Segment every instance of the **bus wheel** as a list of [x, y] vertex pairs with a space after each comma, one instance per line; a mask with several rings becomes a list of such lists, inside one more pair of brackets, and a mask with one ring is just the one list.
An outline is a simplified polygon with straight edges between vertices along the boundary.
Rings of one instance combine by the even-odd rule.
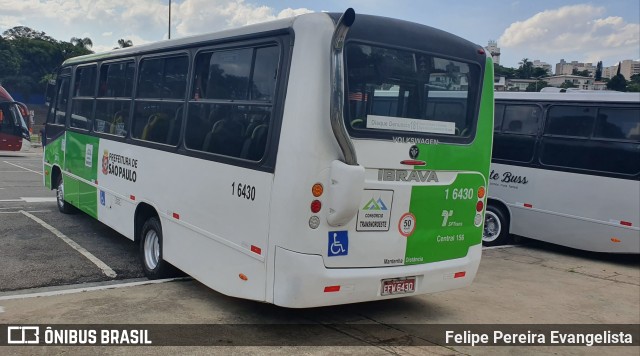
[[150, 279], [158, 279], [170, 276], [172, 271], [172, 266], [162, 259], [162, 229], [159, 221], [157, 217], [150, 217], [144, 224], [141, 230], [140, 241], [140, 253], [143, 271], [146, 277]]
[[483, 245], [488, 246], [504, 245], [509, 239], [508, 225], [509, 223], [503, 211], [493, 205], [489, 205], [485, 213], [485, 220], [482, 241], [483, 239]]
[[64, 200], [64, 185], [62, 176], [60, 175], [57, 180], [56, 185], [56, 196], [57, 206], [60, 212], [67, 214], [71, 214], [75, 212], [74, 207], [72, 206]]

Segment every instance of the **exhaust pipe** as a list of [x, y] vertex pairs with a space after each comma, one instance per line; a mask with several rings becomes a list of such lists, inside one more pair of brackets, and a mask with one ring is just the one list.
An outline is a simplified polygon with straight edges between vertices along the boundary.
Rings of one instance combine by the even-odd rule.
[[330, 117], [332, 130], [343, 155], [345, 164], [354, 166], [358, 165], [357, 158], [355, 150], [346, 130], [344, 119], [344, 66], [343, 61], [344, 41], [350, 26], [352, 25], [355, 19], [355, 11], [349, 7], [337, 22], [332, 38], [331, 45], [332, 58], [331, 63], [331, 86]]

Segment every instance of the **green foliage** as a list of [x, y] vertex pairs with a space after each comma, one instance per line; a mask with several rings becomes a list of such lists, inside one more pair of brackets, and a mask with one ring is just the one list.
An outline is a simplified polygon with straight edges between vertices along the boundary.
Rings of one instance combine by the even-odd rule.
[[565, 80], [560, 86], [562, 88], [566, 88], [564, 89], [571, 88], [576, 88], [578, 87], [569, 80]]
[[591, 77], [590, 72], [587, 70], [579, 71], [575, 68], [573, 68], [572, 73], [572, 75], [587, 77]]
[[596, 82], [597, 81], [601, 81], [602, 79], [603, 64], [600, 60], [597, 64], [594, 78]]
[[120, 39], [116, 42], [118, 42], [118, 47], [117, 47], [113, 49], [121, 48], [125, 48], [133, 46], [133, 42], [130, 40]]
[[542, 88], [551, 86], [548, 83], [548, 82], [542, 80], [538, 80], [537, 82], [529, 84], [526, 89], [527, 92], [539, 92]]
[[629, 81], [627, 83], [627, 91], [632, 92], [640, 92], [640, 74], [636, 74], [631, 76]]
[[528, 60], [528, 58], [523, 58], [521, 62], [519, 62], [520, 66], [516, 71], [516, 74], [518, 78], [523, 79], [528, 79], [532, 77], [533, 71], [533, 63]]
[[621, 91], [623, 92], [627, 90], [627, 82], [623, 75], [619, 74], [618, 74], [612, 78], [611, 79], [607, 84], [607, 89], [617, 91]]
[[23, 26], [17, 26], [3, 32], [0, 42], [0, 81], [10, 92], [15, 91], [21, 93], [27, 98], [31, 95], [44, 93], [47, 81], [64, 60], [77, 56], [93, 53], [89, 48], [92, 43], [89, 38], [71, 38], [74, 43], [56, 40], [42, 32]]
[[4, 39], [0, 35], [0, 80], [4, 77], [17, 75], [20, 70], [20, 62], [17, 54], [15, 50], [11, 45], [10, 42]]
[[532, 78], [539, 78], [548, 76], [550, 74], [544, 68], [538, 67], [534, 67], [532, 70]]
[[497, 76], [502, 76], [507, 78], [508, 79], [512, 79], [516, 77], [516, 69], [512, 68], [504, 67], [498, 64], [494, 63], [494, 75]]

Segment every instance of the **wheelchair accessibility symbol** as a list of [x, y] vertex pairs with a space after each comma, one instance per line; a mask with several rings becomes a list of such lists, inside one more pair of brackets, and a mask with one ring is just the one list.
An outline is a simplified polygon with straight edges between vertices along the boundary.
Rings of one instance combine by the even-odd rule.
[[348, 231], [330, 231], [328, 234], [328, 251], [327, 253], [328, 257], [346, 255], [348, 255], [348, 243], [349, 245], [348, 237]]

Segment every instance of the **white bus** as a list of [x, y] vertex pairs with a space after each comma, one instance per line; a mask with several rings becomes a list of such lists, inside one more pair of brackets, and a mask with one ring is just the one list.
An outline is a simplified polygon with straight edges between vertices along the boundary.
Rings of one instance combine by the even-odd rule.
[[569, 92], [563, 93], [496, 93], [494, 143], [489, 192], [489, 205], [487, 209], [483, 240], [485, 245], [497, 245], [508, 241], [509, 233], [583, 250], [613, 253], [640, 253], [640, 94], [609, 92]]
[[[468, 286], [475, 277], [481, 254], [482, 227], [491, 150], [493, 110], [493, 64], [481, 46], [430, 27], [387, 18], [357, 15], [350, 9], [344, 15], [318, 13], [209, 34], [70, 59], [63, 64], [57, 76], [57, 95], [48, 118], [44, 159], [45, 185], [56, 190], [61, 212], [84, 211], [139, 244], [142, 267], [149, 278], [161, 278], [176, 267], [223, 294], [291, 307], [311, 307], [401, 297]], [[434, 82], [445, 83], [437, 89], [455, 91], [461, 109], [453, 113], [434, 107], [429, 94]]]

